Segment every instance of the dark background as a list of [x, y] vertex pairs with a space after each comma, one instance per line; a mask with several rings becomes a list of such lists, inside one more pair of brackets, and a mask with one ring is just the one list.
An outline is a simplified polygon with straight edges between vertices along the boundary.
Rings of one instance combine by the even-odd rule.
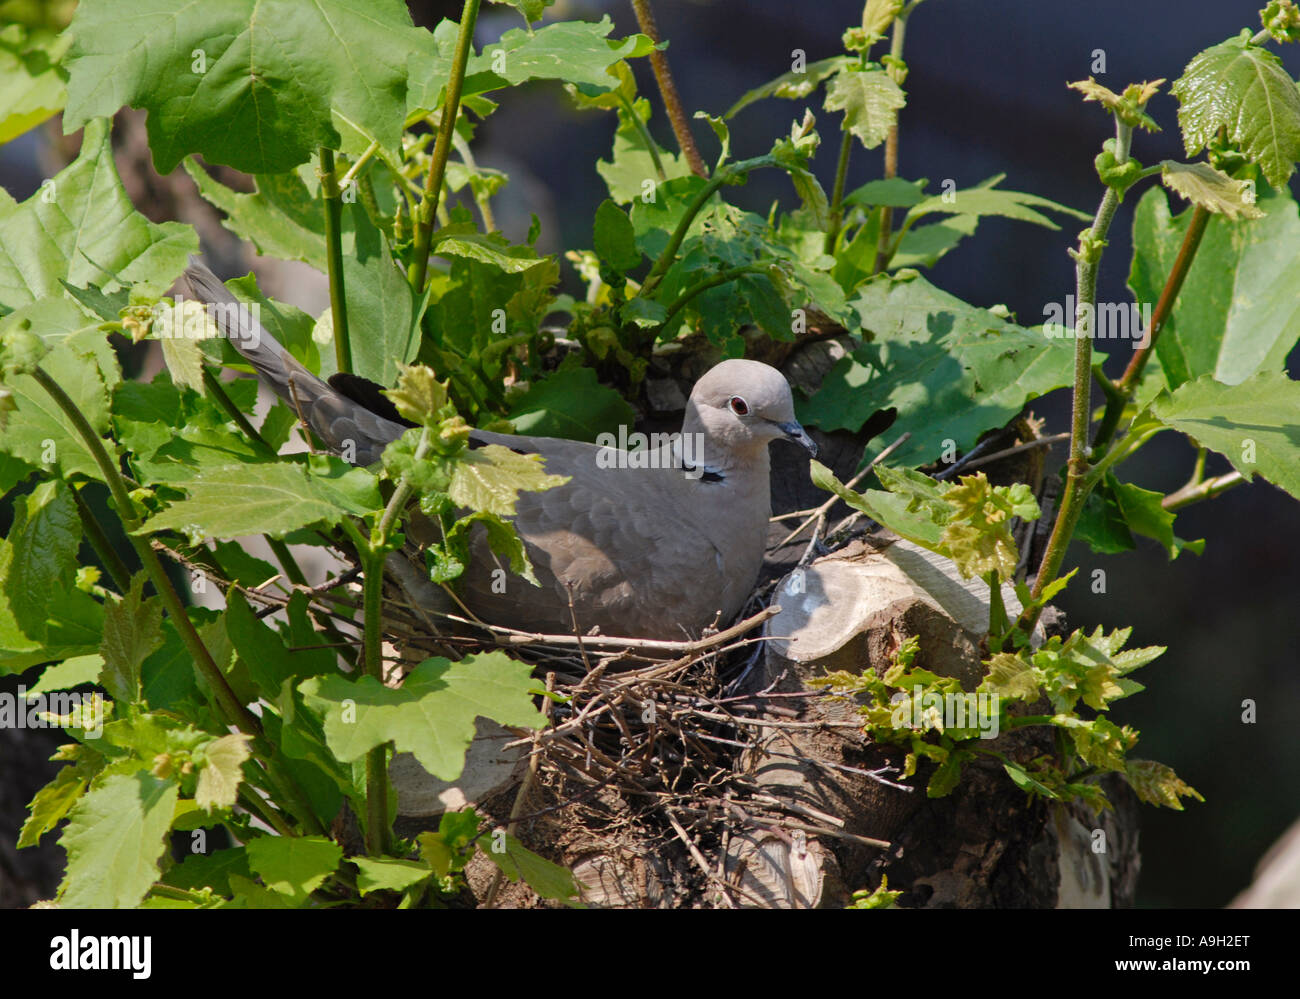
[[[1248, 884], [1255, 862], [1300, 812], [1300, 729], [1292, 722], [1300, 697], [1300, 569], [1293, 554], [1300, 543], [1300, 506], [1269, 484], [1255, 483], [1179, 515], [1179, 536], [1210, 539], [1205, 555], [1170, 562], [1153, 542], [1120, 556], [1095, 556], [1078, 545], [1069, 554], [1082, 571], [1060, 601], [1073, 627], [1133, 625], [1132, 645], [1167, 645], [1170, 651], [1142, 672], [1148, 691], [1115, 707], [1114, 718], [1143, 732], [1137, 756], [1167, 762], [1208, 798], [1180, 813], [1145, 807], [1139, 904], [1147, 906], [1222, 906]], [[926, 0], [908, 22], [908, 105], [901, 116], [900, 175], [929, 178], [932, 192], [948, 177], [962, 188], [1004, 171], [1004, 187], [1039, 194], [1092, 213], [1102, 193], [1091, 162], [1112, 129], [1108, 116], [1064, 85], [1091, 75], [1094, 50], [1104, 49], [1107, 71], [1096, 78], [1118, 92], [1129, 82], [1165, 77], [1171, 83], [1194, 53], [1258, 23], [1259, 0], [1159, 0], [1116, 2]], [[494, 202], [502, 229], [518, 240], [536, 211], [543, 223], [543, 249], [589, 247], [594, 209], [607, 195], [593, 162], [610, 154], [613, 115], [574, 111], [557, 86], [535, 85], [506, 94], [502, 108], [481, 128], [477, 161], [509, 172], [512, 182]], [[720, 114], [747, 90], [791, 69], [792, 49], [804, 49], [808, 62], [839, 53], [842, 30], [860, 21], [860, 1], [656, 0], [655, 9], [685, 107]], [[1028, 326], [1043, 321], [1043, 303], [1061, 301], [1074, 290], [1073, 263], [1065, 253], [1080, 225], [1068, 220], [1060, 232], [992, 218], [928, 275], [942, 288], [977, 305], [1006, 304]], [[731, 120], [735, 157], [759, 155], [811, 105], [824, 141], [815, 168], [829, 190], [838, 142], [838, 117], [822, 113], [819, 93], [808, 102], [764, 101]], [[1143, 450], [1142, 468], [1125, 467], [1123, 475], [1148, 488], [1172, 491], [1189, 476], [1193, 450], [1167, 433]], [[1131, 215], [1137, 196], [1120, 205], [1100, 274], [1099, 300], [1126, 301]], [[40, 186], [40, 131], [0, 148], [0, 182], [20, 201]], [[1144, 163], [1183, 156], [1168, 85], [1148, 109], [1166, 131], [1135, 136], [1133, 152]], [[787, 180], [767, 170], [727, 196], [763, 214], [775, 199], [794, 202]], [[617, 37], [637, 30], [628, 2], [558, 2], [552, 10], [559, 18], [613, 16]], [[512, 9], [485, 4], [476, 41], [480, 48], [521, 21]], [[854, 148], [848, 189], [880, 176], [882, 151]], [[1054, 433], [1068, 428], [1068, 398], [1060, 392], [1031, 406]], [[411, 2], [416, 21], [430, 26], [443, 16], [458, 16], [461, 4]], [[706, 125], [695, 123], [695, 136], [707, 161], [716, 157], [716, 143]], [[665, 117], [658, 113], [650, 127], [663, 146], [675, 148]], [[635, 67], [643, 91], [660, 107], [647, 62]], [[1280, 50], [1292, 77], [1300, 75], [1300, 45]], [[1092, 594], [1086, 582], [1096, 567], [1107, 573], [1106, 593]], [[1241, 723], [1242, 700], [1257, 702], [1257, 724]], [[1114, 376], [1127, 360], [1121, 347], [1107, 366]], [[1300, 357], [1292, 353], [1291, 375], [1300, 378]]]

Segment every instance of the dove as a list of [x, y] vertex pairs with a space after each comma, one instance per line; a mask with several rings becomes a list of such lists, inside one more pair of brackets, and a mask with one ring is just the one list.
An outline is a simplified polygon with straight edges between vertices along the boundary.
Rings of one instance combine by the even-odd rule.
[[[568, 477], [565, 483], [540, 492], [519, 491], [513, 524], [527, 551], [540, 586], [508, 573], [490, 549], [481, 526], [474, 529], [469, 566], [455, 584], [456, 596], [472, 613], [488, 623], [541, 634], [596, 635], [665, 640], [697, 638], [710, 626], [726, 624], [742, 610], [761, 570], [770, 515], [769, 443], [788, 439], [816, 455], [816, 446], [796, 419], [790, 387], [779, 370], [755, 360], [731, 359], [717, 363], [696, 382], [686, 405], [681, 434], [661, 435], [642, 451], [563, 439], [471, 431], [470, 446], [502, 445], [518, 453], [542, 456], [547, 473]], [[258, 374], [334, 452], [353, 453], [355, 464], [370, 465], [410, 426], [375, 410], [398, 414], [372, 383], [348, 374], [321, 380], [294, 359], [252, 316], [206, 266], [193, 257], [183, 278], [193, 297], [206, 304], [210, 317]], [[399, 573], [407, 590], [442, 593], [407, 565]]]

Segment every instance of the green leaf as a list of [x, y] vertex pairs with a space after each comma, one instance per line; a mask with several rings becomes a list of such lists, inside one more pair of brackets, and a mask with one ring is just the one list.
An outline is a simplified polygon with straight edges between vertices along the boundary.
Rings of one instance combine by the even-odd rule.
[[[6, 385], [17, 404], [17, 410], [9, 414], [8, 426], [0, 437], [0, 449], [28, 464], [58, 471], [65, 478], [77, 473], [98, 479], [102, 477], [99, 466], [69, 418], [31, 375], [20, 375], [7, 380]], [[51, 337], [45, 340], [55, 346], [41, 362], [42, 368], [73, 400], [94, 431], [102, 434], [109, 425], [109, 388], [120, 379], [115, 357], [103, 334], [93, 329], [84, 329], [58, 340]], [[0, 330], [4, 330], [17, 313], [0, 320]]]
[[1193, 156], [1216, 139], [1219, 129], [1226, 129], [1228, 139], [1259, 165], [1271, 185], [1282, 187], [1295, 169], [1295, 162], [1300, 156], [1300, 92], [1276, 55], [1261, 46], [1251, 44], [1248, 33], [1203, 50], [1191, 60], [1171, 89], [1180, 102], [1178, 116], [1188, 157]]
[[605, 265], [621, 272], [629, 271], [641, 263], [641, 254], [636, 245], [634, 228], [626, 213], [620, 209], [614, 201], [607, 199], [597, 209], [594, 225], [594, 249]]
[[98, 653], [71, 657], [45, 668], [36, 684], [27, 689], [25, 697], [30, 698], [55, 691], [68, 690], [84, 684], [96, 683], [103, 667], [103, 659]]
[[606, 14], [600, 22], [564, 21], [551, 24], [531, 34], [521, 29], [511, 29], [473, 61], [467, 72], [499, 71], [499, 75], [509, 86], [539, 79], [561, 80], [594, 88], [614, 89], [620, 81], [609, 69], [622, 60], [648, 55], [653, 49], [654, 43], [645, 35], [634, 34], [622, 39], [608, 39], [614, 25]]
[[942, 222], [918, 226], [909, 229], [902, 237], [888, 267], [892, 272], [907, 267], [931, 267], [964, 239], [973, 235], [978, 227], [979, 217], [975, 215], [956, 215]]
[[[507, 30], [496, 43], [468, 60], [461, 99], [532, 80], [545, 79], [565, 81], [597, 92], [616, 89], [621, 84], [614, 67], [624, 59], [647, 55], [654, 45], [645, 35], [636, 34], [620, 40], [608, 39], [614, 24], [607, 15], [599, 22], [567, 21], [555, 23], [531, 33], [522, 29]], [[458, 28], [455, 21], [443, 20], [410, 59], [408, 108], [431, 110], [441, 106], [445, 85], [450, 75]]]
[[914, 436], [895, 453], [895, 462], [914, 465], [935, 459], [949, 439], [962, 451], [968, 450], [986, 430], [1005, 425], [1030, 399], [1072, 383], [1073, 344], [1014, 324], [950, 296], [918, 276], [908, 280], [875, 279], [865, 283], [851, 303], [875, 337], [874, 343], [837, 363], [814, 396], [795, 405], [800, 421], [824, 428], [858, 431], [876, 411], [893, 407], [898, 415], [890, 430], [891, 438], [908, 430]]
[[1187, 200], [1232, 220], [1262, 218], [1264, 214], [1255, 203], [1253, 183], [1246, 181], [1237, 181], [1206, 163], [1189, 164], [1166, 160], [1162, 164], [1161, 180], [1168, 188]]
[[945, 550], [965, 579], [996, 572], [1001, 583], [1014, 578], [1019, 553], [1011, 530], [1012, 519], [1035, 520], [1041, 513], [1029, 485], [1022, 483], [996, 487], [990, 485], [983, 471], [974, 475], [962, 476], [960, 481], [943, 492], [943, 500], [951, 506], [952, 512], [943, 535]]
[[883, 142], [897, 119], [897, 113], [906, 103], [906, 96], [889, 75], [881, 70], [857, 70], [850, 66], [834, 76], [828, 86], [824, 106], [827, 111], [844, 111], [843, 130], [850, 131], [866, 148], [871, 149]]
[[[415, 318], [415, 302], [411, 287], [392, 256], [386, 239], [368, 218], [360, 201], [351, 206], [356, 252], [343, 258], [349, 329], [355, 374], [382, 385], [392, 385], [396, 380], [401, 366], [414, 360], [419, 348], [420, 337]], [[440, 244], [434, 252], [447, 253], [447, 246]]]
[[467, 258], [489, 264], [511, 274], [523, 272], [546, 262], [549, 258], [539, 256], [531, 246], [521, 245], [512, 245], [498, 233], [478, 233], [469, 228], [469, 223], [454, 223], [439, 230], [431, 239], [431, 252], [442, 256]]
[[1300, 382], [1292, 381], [1282, 372], [1261, 373], [1237, 385], [1228, 387], [1208, 376], [1183, 384], [1170, 396], [1161, 396], [1151, 407], [1152, 414], [1164, 424], [1186, 433], [1200, 444], [1224, 455], [1248, 481], [1257, 473], [1293, 496], [1300, 499]]
[[504, 446], [492, 444], [464, 452], [456, 463], [448, 489], [448, 497], [458, 506], [469, 510], [489, 512], [502, 516], [514, 516], [518, 490], [541, 491], [566, 483], [569, 477], [548, 474], [544, 470], [544, 463], [539, 455], [519, 454]]
[[170, 826], [179, 790], [175, 782], [140, 773], [110, 776], [76, 803], [60, 842], [69, 855], [66, 870], [59, 891], [59, 903], [66, 908], [127, 908], [136, 906], [159, 876], [159, 862], [167, 848], [164, 837]]
[[10, 611], [25, 634], [34, 639], [46, 639], [48, 635], [47, 619], [57, 612], [57, 605], [66, 590], [70, 588], [82, 534], [82, 526], [68, 486], [56, 480], [43, 482], [30, 494], [15, 504], [15, 518], [7, 537], [12, 550], [12, 560], [3, 575], [3, 586]]
[[835, 56], [794, 69], [757, 88], [750, 90], [729, 108], [723, 117], [729, 119], [744, 108], [757, 101], [771, 97], [779, 97], [787, 99], [798, 99], [808, 96], [823, 81], [855, 61], [845, 56]]
[[133, 578], [129, 593], [108, 603], [105, 608], [104, 636], [100, 651], [105, 663], [100, 682], [111, 696], [125, 703], [139, 703], [142, 699], [142, 668], [144, 660], [163, 644], [161, 598], [143, 599], [143, 586], [147, 577], [143, 572]]
[[957, 785], [960, 779], [962, 765], [968, 758], [965, 753], [953, 751], [939, 765], [932, 774], [927, 786], [927, 797], [936, 798], [947, 796]]
[[242, 594], [233, 589], [227, 594], [226, 625], [227, 633], [238, 654], [247, 666], [251, 678], [261, 691], [272, 692], [279, 691], [285, 680], [295, 676], [309, 676], [332, 671], [334, 667], [333, 654], [321, 655], [318, 650], [299, 648], [293, 651], [287, 648], [279, 633], [254, 614]]
[[252, 878], [245, 847], [240, 847], [218, 850], [208, 854], [194, 854], [187, 857], [163, 876], [162, 883], [181, 889], [198, 890], [209, 887], [219, 894], [230, 894], [229, 877], [233, 874], [246, 878]]
[[1153, 538], [1163, 546], [1172, 561], [1185, 549], [1199, 555], [1203, 552], [1205, 540], [1186, 542], [1173, 533], [1175, 514], [1162, 506], [1163, 493], [1143, 489], [1131, 483], [1120, 482], [1112, 473], [1108, 474], [1090, 493], [1076, 531], [1076, 538], [1087, 542], [1095, 553], [1114, 553], [1135, 549], [1134, 534]]
[[433, 872], [427, 864], [391, 858], [372, 858], [357, 856], [349, 858], [349, 862], [357, 866], [359, 873], [357, 880], [357, 888], [363, 896], [375, 891], [383, 890], [401, 892], [432, 876]]
[[1036, 700], [1040, 693], [1039, 683], [1031, 665], [1019, 656], [1003, 652], [996, 654], [987, 661], [988, 672], [979, 689], [1008, 698], [1029, 701]]
[[923, 191], [926, 181], [911, 181], [897, 177], [871, 181], [855, 189], [846, 195], [843, 200], [845, 204], [857, 204], [871, 206], [884, 206], [909, 208], [925, 200]]
[[1047, 798], [1055, 798], [1059, 797], [1055, 791], [1035, 779], [1019, 765], [1010, 763], [1004, 763], [1004, 770], [1021, 789], [1032, 794], [1037, 794]]
[[157, 226], [135, 211], [122, 186], [114, 164], [107, 121], [95, 121], [87, 124], [79, 157], [29, 199], [0, 216], [0, 305], [11, 310], [45, 297], [64, 298], [63, 279], [80, 288], [93, 283], [111, 292], [122, 284], [148, 283], [161, 292], [184, 267], [188, 254], [198, 251], [197, 237], [192, 227], [171, 221]]
[[854, 509], [861, 511], [902, 537], [930, 550], [939, 551], [942, 546], [942, 525], [926, 513], [921, 513], [909, 508], [908, 498], [894, 493], [877, 490], [867, 490], [859, 494], [840, 483], [826, 466], [813, 459], [810, 463], [810, 477], [813, 484], [838, 496]]
[[[254, 178], [255, 190], [251, 193], [237, 192], [221, 184], [191, 158], [183, 160], [184, 169], [195, 182], [203, 198], [226, 214], [221, 223], [236, 235], [253, 243], [261, 255], [307, 263], [323, 273], [329, 271], [324, 235], [324, 215], [319, 195], [319, 183], [309, 165], [278, 174], [260, 174]], [[355, 236], [352, 226], [353, 212], [343, 212], [341, 240], [345, 260], [355, 253]]]
[[391, 400], [401, 416], [412, 422], [435, 428], [443, 417], [443, 410], [448, 400], [446, 388], [437, 381], [434, 371], [426, 365], [412, 365], [401, 370], [395, 387], [383, 392]]
[[[270, 462], [253, 465], [228, 465], [203, 469], [179, 485], [189, 494], [149, 519], [138, 531], [143, 535], [165, 530], [179, 530], [197, 543], [209, 538], [229, 539], [254, 534], [266, 534], [279, 539], [291, 531], [316, 523], [337, 524], [344, 515], [364, 515], [381, 507], [374, 477], [361, 469], [351, 469], [334, 458], [328, 475], [310, 474], [302, 464], [287, 462]], [[231, 496], [239, 496], [239, 503], [231, 503]]]
[[[60, 599], [48, 605], [44, 638], [32, 638], [19, 626], [7, 599], [0, 599], [0, 673], [21, 672], [34, 665], [97, 653], [102, 636], [104, 608], [95, 598], [75, 587], [69, 587], [60, 595]], [[13, 546], [8, 539], [0, 539], [0, 592], [8, 592], [12, 572]], [[17, 505], [16, 513], [24, 508]]]
[[[480, 844], [481, 853], [490, 860], [513, 882], [522, 880], [541, 897], [565, 902], [571, 905], [577, 904], [578, 889], [571, 872], [567, 869], [551, 862], [526, 849], [514, 837], [507, 835]], [[498, 841], [503, 848], [499, 853], [495, 848]]]
[[1087, 221], [1092, 218], [1085, 213], [1035, 195], [1000, 189], [995, 186], [1004, 179], [1005, 174], [999, 174], [974, 187], [929, 197], [914, 205], [908, 213], [908, 219], [912, 220], [934, 213], [973, 216], [1001, 216], [1042, 226], [1054, 230], [1060, 227], [1036, 209], [1043, 208], [1074, 218]]
[[573, 367], [559, 370], [548, 376], [533, 382], [525, 393], [514, 400], [508, 415], [518, 434], [545, 437], [557, 437], [593, 442], [603, 433], [616, 432], [619, 426], [632, 426], [636, 416], [620, 392], [600, 383], [594, 370], [587, 367]]
[[1163, 764], [1148, 760], [1127, 760], [1125, 775], [1140, 801], [1181, 811], [1184, 807], [1180, 798], [1187, 797], [1204, 802], [1202, 795], [1179, 778], [1172, 769]]
[[241, 765], [251, 756], [248, 744], [251, 737], [242, 733], [234, 733], [220, 737], [203, 747], [202, 754], [205, 762], [199, 773], [195, 795], [195, 800], [199, 807], [210, 813], [214, 810], [233, 807], [236, 803], [238, 786], [242, 779]]
[[[612, 199], [619, 204], [633, 203], [634, 207], [644, 203], [654, 204], [663, 197], [662, 186], [665, 182], [694, 177], [685, 156], [664, 151], [651, 137], [648, 141], [658, 154], [659, 163], [663, 169], [663, 176], [659, 174], [654, 159], [646, 145], [646, 134], [637, 129], [624, 114], [620, 114], [620, 125], [615, 134], [610, 160], [596, 160], [596, 170], [606, 184]], [[646, 201], [648, 195], [652, 196], [650, 202]]]
[[129, 104], [147, 110], [148, 138], [158, 172], [166, 175], [190, 152], [249, 173], [277, 173], [307, 161], [316, 146], [341, 147], [332, 114], [397, 153], [406, 106], [407, 59], [428, 34], [413, 27], [405, 5], [397, 0], [314, 0], [312, 4], [266, 5], [258, 0], [238, 0], [196, 8], [189, 0], [142, 0], [126, 12], [112, 0], [87, 0], [79, 5], [69, 30], [76, 39], [68, 60], [70, 76], [64, 126], [69, 131]]
[[45, 121], [63, 108], [66, 98], [66, 73], [60, 64], [72, 38], [65, 32], [57, 35], [48, 31], [36, 29], [29, 30], [21, 24], [9, 23], [0, 32], [0, 110], [0, 144], [4, 144]]
[[[1154, 349], [1169, 387], [1173, 388], [1206, 374], [1225, 384], [1236, 384], [1261, 371], [1280, 371], [1300, 335], [1300, 302], [1290, 290], [1300, 285], [1300, 216], [1296, 203], [1284, 190], [1270, 195], [1262, 191], [1259, 204], [1266, 217], [1254, 221], [1232, 222], [1218, 216], [1210, 218], [1185, 282]], [[1137, 302], [1153, 309], [1176, 259], [1193, 212], [1189, 210], [1171, 219], [1166, 195], [1154, 188], [1143, 197], [1136, 209], [1133, 226], [1134, 253], [1128, 282]]]
[[29, 806], [30, 813], [24, 823], [16, 845], [20, 849], [37, 844], [44, 834], [53, 830], [83, 795], [91, 780], [104, 765], [104, 758], [97, 752], [83, 745], [77, 745], [71, 750], [72, 760], [60, 769], [53, 780], [37, 792]]
[[249, 865], [270, 890], [297, 899], [303, 899], [322, 884], [338, 867], [343, 855], [342, 849], [335, 843], [321, 836], [287, 837], [267, 835], [250, 840], [246, 847]]
[[[525, 547], [511, 523], [492, 513], [478, 511], [466, 517], [459, 518], [447, 534], [446, 546], [451, 555], [450, 564], [430, 565], [431, 570], [438, 569], [438, 577], [430, 576], [437, 582], [447, 581], [460, 575], [469, 561], [469, 534], [475, 524], [482, 524], [491, 550], [498, 556], [508, 558], [512, 572], [523, 577], [534, 586], [539, 585]], [[426, 550], [426, 562], [432, 558], [436, 563], [440, 554], [435, 546]]]
[[523, 16], [527, 23], [531, 24], [541, 19], [546, 9], [554, 4], [556, 0], [491, 0], [491, 2], [510, 6], [516, 9]]
[[460, 775], [475, 728], [475, 718], [481, 716], [506, 725], [540, 729], [546, 722], [530, 698], [534, 683], [529, 665], [512, 661], [500, 652], [471, 656], [455, 663], [437, 657], [426, 660], [407, 676], [401, 688], [391, 690], [370, 676], [351, 681], [339, 676], [310, 678], [299, 685], [307, 705], [323, 716], [325, 738], [332, 752], [342, 761], [359, 760], [368, 750], [391, 741], [398, 752], [411, 752], [426, 770], [444, 780], [454, 780]]

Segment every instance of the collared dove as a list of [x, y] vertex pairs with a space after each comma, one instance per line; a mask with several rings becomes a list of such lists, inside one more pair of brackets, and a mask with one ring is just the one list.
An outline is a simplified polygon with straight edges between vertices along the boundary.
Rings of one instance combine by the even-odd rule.
[[[529, 553], [540, 587], [503, 572], [479, 528], [471, 549], [471, 563], [455, 587], [470, 611], [491, 623], [548, 634], [585, 634], [662, 639], [694, 638], [715, 621], [725, 624], [741, 610], [761, 569], [770, 514], [768, 442], [780, 438], [791, 439], [816, 454], [816, 447], [795, 418], [790, 387], [779, 371], [761, 362], [735, 359], [720, 362], [698, 380], [687, 403], [682, 433], [645, 452], [631, 452], [570, 440], [506, 435], [474, 430], [470, 447], [497, 444], [544, 457], [546, 472], [570, 477], [567, 483], [544, 491], [519, 493], [514, 524]], [[209, 315], [273, 390], [293, 407], [327, 446], [341, 452], [351, 441], [357, 464], [377, 462], [385, 446], [408, 428], [367, 408], [358, 399], [381, 399], [362, 379], [335, 376], [327, 383], [309, 372], [259, 326], [213, 273], [194, 257], [184, 275], [194, 297], [208, 304]]]

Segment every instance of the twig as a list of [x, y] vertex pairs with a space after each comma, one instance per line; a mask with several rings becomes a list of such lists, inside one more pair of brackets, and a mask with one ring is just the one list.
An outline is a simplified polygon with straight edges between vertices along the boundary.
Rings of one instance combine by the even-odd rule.
[[964, 466], [968, 469], [979, 467], [1022, 452], [1068, 440], [1071, 435], [1067, 432], [1041, 438], [980, 457]]
[[727, 908], [735, 908], [735, 903], [731, 896], [731, 886], [728, 885], [709, 869], [709, 865], [684, 829], [670, 810], [665, 809], [665, 814], [679, 840], [685, 845], [692, 860], [705, 876], [707, 881], [717, 885], [722, 899], [726, 904]]

